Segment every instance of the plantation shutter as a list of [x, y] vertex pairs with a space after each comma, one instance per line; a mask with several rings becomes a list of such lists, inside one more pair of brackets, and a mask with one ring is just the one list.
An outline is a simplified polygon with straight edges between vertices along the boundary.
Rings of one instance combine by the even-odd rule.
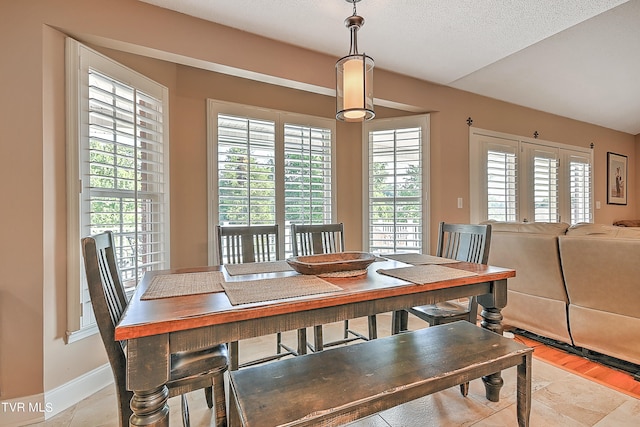
[[558, 153], [557, 149], [523, 143], [523, 145], [528, 152], [527, 158], [531, 172], [530, 173], [531, 180], [529, 184], [533, 197], [533, 220], [536, 222], [556, 222], [560, 220], [559, 210], [558, 171], [559, 166]]
[[369, 251], [387, 253], [399, 251], [422, 252], [423, 246], [423, 232], [422, 131], [421, 126], [395, 129], [373, 130], [368, 133], [368, 196], [369, 202], [365, 207], [368, 211], [368, 219]]
[[591, 190], [592, 186], [591, 165], [591, 159], [587, 156], [581, 153], [570, 153], [567, 155], [569, 166], [569, 183], [570, 205], [570, 216], [571, 224], [583, 222], [592, 222], [593, 219]]
[[89, 143], [83, 181], [85, 188], [83, 201], [88, 208], [88, 234], [95, 234], [109, 230], [114, 232], [117, 258], [124, 286], [133, 288], [143, 276], [144, 272], [166, 266], [168, 247], [162, 242], [163, 228], [166, 222], [165, 195], [168, 185], [165, 175], [163, 135], [163, 108], [162, 101], [94, 70], [89, 70]]
[[218, 114], [218, 191], [219, 213], [218, 224], [223, 225], [266, 225], [276, 223], [275, 145], [275, 122], [223, 114]]
[[486, 147], [486, 171], [487, 197], [485, 206], [487, 210], [487, 219], [499, 221], [516, 221], [517, 215], [517, 162], [516, 147], [508, 145], [488, 144]]
[[73, 342], [97, 331], [85, 276], [80, 243], [82, 237], [109, 231], [114, 233], [115, 253], [123, 284], [128, 293], [132, 292], [146, 271], [169, 268], [169, 159], [167, 125], [168, 91], [166, 87], [68, 38], [67, 43], [67, 209], [68, 215], [67, 240], [68, 244], [67, 334], [68, 342]]
[[332, 222], [332, 170], [331, 129], [284, 123], [284, 191], [285, 249], [286, 253], [291, 253], [291, 241], [289, 224], [320, 224]]

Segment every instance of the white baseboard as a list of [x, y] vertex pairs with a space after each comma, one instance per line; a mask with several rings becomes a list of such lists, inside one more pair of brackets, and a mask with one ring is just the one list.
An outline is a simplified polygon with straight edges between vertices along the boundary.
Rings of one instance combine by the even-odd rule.
[[26, 396], [0, 401], [0, 427], [19, 427], [47, 420], [85, 399], [113, 382], [113, 375], [109, 364], [106, 364], [50, 391], [36, 395]]
[[45, 419], [49, 419], [95, 393], [113, 382], [113, 375], [109, 364], [106, 364], [76, 378], [71, 381], [45, 393], [44, 399]]

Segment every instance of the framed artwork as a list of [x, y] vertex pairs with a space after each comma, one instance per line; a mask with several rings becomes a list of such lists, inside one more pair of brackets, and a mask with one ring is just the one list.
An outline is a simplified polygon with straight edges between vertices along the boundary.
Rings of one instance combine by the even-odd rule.
[[627, 156], [622, 155], [610, 152], [607, 152], [607, 204], [627, 205], [627, 197], [628, 193], [627, 182], [628, 160]]

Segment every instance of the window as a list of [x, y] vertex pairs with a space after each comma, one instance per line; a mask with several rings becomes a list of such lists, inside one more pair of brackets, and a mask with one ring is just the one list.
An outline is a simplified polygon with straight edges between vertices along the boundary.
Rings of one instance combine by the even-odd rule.
[[477, 222], [488, 220], [507, 221], [568, 222], [572, 224], [592, 221], [592, 190], [591, 175], [592, 161], [590, 149], [570, 146], [552, 142], [522, 138], [517, 136], [471, 128], [470, 134], [471, 220]]
[[82, 237], [106, 231], [114, 231], [118, 264], [125, 288], [133, 290], [145, 271], [169, 267], [168, 145], [165, 130], [167, 104], [167, 89], [70, 39], [68, 43], [69, 131], [68, 144], [69, 258], [69, 332], [96, 328], [83, 271], [79, 242]]
[[517, 178], [516, 155], [516, 148], [505, 145], [487, 146], [486, 178], [487, 184], [486, 202], [488, 213], [488, 219], [500, 221], [515, 221], [517, 208], [516, 201]]
[[214, 225], [250, 225], [279, 224], [283, 255], [291, 255], [290, 223], [318, 224], [334, 222], [333, 173], [333, 145], [335, 130], [335, 121], [326, 119], [269, 110], [218, 101], [208, 100], [209, 150], [209, 263], [216, 263]]
[[290, 228], [289, 224], [320, 224], [333, 222], [332, 181], [332, 129], [294, 124], [284, 122], [284, 184], [285, 246], [286, 254], [292, 253], [291, 245]]
[[593, 222], [592, 211], [592, 197], [591, 159], [588, 155], [575, 152], [565, 152], [565, 162], [568, 166], [568, 176], [570, 204], [570, 220], [571, 224], [583, 222]]
[[271, 121], [219, 114], [217, 118], [218, 140], [218, 154], [217, 161], [219, 224], [228, 225], [257, 225], [274, 224], [276, 220], [275, 209], [276, 205], [275, 184], [275, 122]]
[[520, 181], [527, 186], [527, 191], [522, 194], [530, 194], [532, 206], [523, 199], [521, 206], [529, 213], [524, 217], [531, 221], [532, 217], [534, 222], [556, 222], [560, 221], [559, 190], [558, 185], [559, 155], [558, 148], [522, 142], [520, 144], [523, 162], [522, 169], [525, 175]]
[[378, 253], [407, 252], [422, 252], [428, 239], [427, 224], [426, 218], [429, 211], [425, 194], [428, 187], [428, 116], [416, 116], [396, 119], [376, 120], [365, 123], [365, 180], [368, 184], [363, 204], [366, 208], [364, 221], [365, 250]]

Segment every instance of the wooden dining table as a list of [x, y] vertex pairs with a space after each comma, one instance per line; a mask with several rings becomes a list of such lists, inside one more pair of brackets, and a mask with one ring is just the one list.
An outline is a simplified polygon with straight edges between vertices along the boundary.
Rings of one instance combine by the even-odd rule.
[[[161, 275], [221, 271], [226, 282], [236, 283], [265, 279], [281, 279], [300, 274], [294, 271], [281, 271], [230, 276], [224, 267], [215, 266], [147, 272], [139, 284], [123, 316], [115, 330], [115, 340], [127, 340], [127, 388], [133, 391], [131, 425], [169, 426], [168, 392], [166, 386], [169, 375], [170, 354], [178, 351], [193, 350], [244, 339], [388, 312], [396, 312], [414, 306], [473, 296], [477, 296], [481, 307], [481, 326], [502, 335], [501, 309], [507, 304], [507, 279], [516, 276], [513, 269], [462, 262], [446, 264], [448, 268], [470, 273], [464, 277], [451, 278], [423, 284], [412, 283], [383, 273], [397, 268], [411, 266], [395, 260], [379, 258], [367, 268], [367, 273], [352, 277], [330, 277], [322, 279], [337, 286], [338, 291], [233, 305], [226, 292], [213, 292], [154, 299], [142, 298], [155, 277]], [[499, 372], [483, 378], [487, 399], [497, 402], [503, 381]]]

